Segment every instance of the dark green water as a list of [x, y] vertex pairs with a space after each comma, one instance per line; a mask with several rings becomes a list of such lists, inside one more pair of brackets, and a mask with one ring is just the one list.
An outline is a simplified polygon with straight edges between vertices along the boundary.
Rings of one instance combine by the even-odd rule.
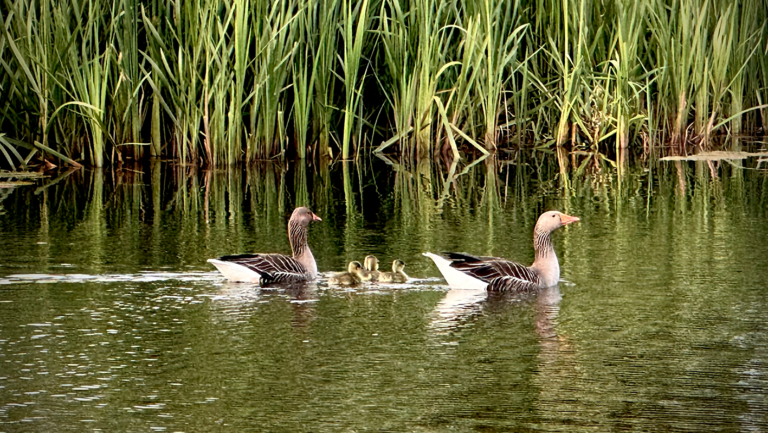
[[[207, 172], [159, 164], [120, 172], [79, 172], [0, 192], [0, 432], [163, 431], [203, 432], [282, 431], [765, 431], [768, 427], [768, 178], [752, 160], [708, 166], [706, 162], [640, 164], [620, 178], [610, 172], [562, 175], [554, 158], [540, 154], [510, 162], [484, 161], [446, 179], [446, 168], [423, 165], [406, 169], [367, 161], [321, 169], [265, 164], [243, 171]], [[347, 261], [375, 253], [384, 264], [402, 258], [414, 284], [392, 287], [329, 288], [323, 281], [300, 289], [270, 289], [225, 283], [204, 260], [233, 252], [289, 252], [284, 224], [294, 206], [307, 204], [324, 220], [310, 229], [310, 243], [321, 271], [341, 270]], [[554, 239], [566, 283], [535, 295], [499, 297], [447, 289], [423, 251], [460, 251], [506, 257], [528, 263], [533, 259], [532, 227], [540, 211], [556, 209], [581, 217], [581, 223], [556, 232]]]

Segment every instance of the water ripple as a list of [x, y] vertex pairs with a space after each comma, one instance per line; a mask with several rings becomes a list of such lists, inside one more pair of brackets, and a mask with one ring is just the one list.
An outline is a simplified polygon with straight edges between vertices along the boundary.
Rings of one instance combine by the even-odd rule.
[[98, 275], [76, 274], [12, 274], [0, 279], [0, 285], [5, 284], [32, 283], [47, 283], [56, 282], [75, 283], [94, 282], [98, 283], [151, 282], [167, 281], [172, 280], [194, 282], [219, 282], [223, 279], [220, 273], [216, 272], [187, 272], [183, 273], [163, 272], [142, 272], [135, 274], [104, 274]]

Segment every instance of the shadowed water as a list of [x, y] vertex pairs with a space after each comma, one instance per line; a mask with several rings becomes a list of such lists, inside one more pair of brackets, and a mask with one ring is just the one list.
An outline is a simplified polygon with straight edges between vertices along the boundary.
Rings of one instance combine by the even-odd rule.
[[[734, 163], [697, 161], [646, 162], [627, 167], [621, 179], [608, 167], [579, 171], [580, 160], [564, 165], [549, 154], [455, 165], [388, 165], [373, 159], [321, 168], [263, 163], [247, 170], [209, 172], [160, 164], [116, 172], [72, 172], [1, 191], [0, 218], [0, 432], [60, 431], [529, 431], [764, 431], [768, 426], [768, 271], [768, 175], [751, 159]], [[233, 252], [289, 252], [285, 225], [292, 208], [306, 204], [324, 220], [311, 226], [309, 242], [322, 272], [342, 270], [347, 262], [375, 253], [385, 268], [395, 257], [404, 260], [412, 282], [390, 286], [329, 287], [324, 279], [300, 287], [270, 288], [224, 282], [205, 259]], [[565, 282], [536, 294], [488, 296], [483, 292], [449, 290], [423, 251], [460, 251], [505, 257], [528, 263], [533, 259], [532, 228], [540, 211], [556, 209], [581, 217], [581, 222], [553, 235]]]

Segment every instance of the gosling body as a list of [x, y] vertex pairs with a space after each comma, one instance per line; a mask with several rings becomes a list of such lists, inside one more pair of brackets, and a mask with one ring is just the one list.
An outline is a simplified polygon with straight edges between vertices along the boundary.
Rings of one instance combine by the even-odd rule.
[[328, 283], [334, 285], [349, 286], [359, 284], [362, 280], [360, 273], [362, 269], [362, 265], [357, 261], [353, 261], [348, 264], [348, 271], [335, 274], [328, 279]]
[[405, 283], [409, 277], [405, 274], [404, 270], [405, 264], [402, 260], [397, 259], [393, 261], [392, 268], [392, 272], [381, 272], [379, 275], [379, 281], [385, 283]]
[[364, 261], [364, 269], [361, 270], [360, 274], [364, 281], [373, 281], [371, 282], [379, 281], [379, 277], [381, 272], [379, 270], [379, 262], [377, 258], [372, 255], [367, 255]]

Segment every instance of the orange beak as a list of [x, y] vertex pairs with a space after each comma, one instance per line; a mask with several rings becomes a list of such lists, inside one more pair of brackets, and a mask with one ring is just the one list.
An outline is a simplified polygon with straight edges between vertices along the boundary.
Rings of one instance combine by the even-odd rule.
[[568, 225], [575, 222], [579, 222], [580, 220], [579, 218], [575, 216], [571, 216], [564, 214], [561, 213], [560, 216], [561, 224], [564, 225]]
[[315, 221], [322, 221], [322, 219], [316, 215], [317, 214], [312, 213], [312, 220]]

